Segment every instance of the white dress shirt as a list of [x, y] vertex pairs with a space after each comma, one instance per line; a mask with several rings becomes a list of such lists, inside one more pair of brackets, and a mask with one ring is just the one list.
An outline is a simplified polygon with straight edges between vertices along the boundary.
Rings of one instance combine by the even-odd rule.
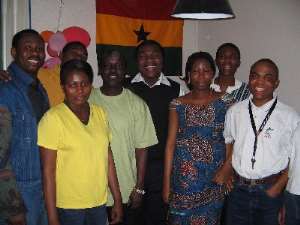
[[296, 195], [300, 195], [300, 124], [299, 124], [293, 136], [292, 141], [292, 152], [290, 160], [289, 169], [289, 178], [288, 183], [286, 188], [288, 192], [289, 192]]
[[[169, 80], [167, 78], [163, 73], [161, 73], [158, 79], [154, 84], [150, 86], [145, 80], [141, 74], [142, 73], [138, 73], [131, 81], [131, 83], [142, 82], [146, 84], [147, 86], [151, 88], [157, 85], [163, 84], [169, 86], [171, 86], [171, 84]], [[186, 93], [181, 85], [178, 83], [180, 86], [179, 96], [182, 96], [186, 94]], [[176, 82], [175, 80], [174, 82]]]
[[[232, 166], [237, 173], [241, 176], [250, 179], [260, 179], [278, 173], [287, 167], [289, 161], [289, 157], [291, 153], [291, 139], [294, 132], [300, 119], [298, 113], [290, 107], [278, 101], [274, 110], [264, 128], [258, 137], [254, 168], [253, 170], [251, 160], [253, 153], [253, 149], [255, 137], [252, 127], [248, 108], [249, 98], [230, 107], [226, 114], [224, 134], [225, 142], [228, 143], [234, 143], [233, 148]], [[257, 131], [275, 100], [276, 99], [274, 98], [260, 107], [256, 107], [251, 101], [253, 115], [256, 127]]]

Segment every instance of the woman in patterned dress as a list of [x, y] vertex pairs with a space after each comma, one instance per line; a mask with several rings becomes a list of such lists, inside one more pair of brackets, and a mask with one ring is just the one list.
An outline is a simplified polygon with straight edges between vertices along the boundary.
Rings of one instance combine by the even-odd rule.
[[[215, 73], [215, 66], [214, 61], [210, 54], [205, 52], [196, 52], [189, 57], [189, 61], [191, 68], [188, 74], [192, 89], [190, 93], [184, 96], [173, 100], [170, 105], [169, 118], [169, 130], [165, 156], [165, 164], [163, 194], [164, 201], [169, 204], [169, 213], [168, 220], [170, 225], [200, 225], [204, 224], [208, 225], [219, 224], [219, 220], [224, 198], [224, 186], [215, 183], [215, 176], [216, 172], [223, 162], [225, 157], [225, 145], [223, 135], [223, 127], [227, 106], [225, 102], [220, 99], [220, 95], [210, 89], [210, 85]], [[223, 183], [222, 178], [218, 177], [218, 183]]]

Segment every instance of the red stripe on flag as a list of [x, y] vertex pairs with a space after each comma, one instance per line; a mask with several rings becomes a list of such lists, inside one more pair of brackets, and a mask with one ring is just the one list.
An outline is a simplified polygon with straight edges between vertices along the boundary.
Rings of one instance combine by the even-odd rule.
[[96, 12], [99, 13], [107, 14], [126, 17], [134, 18], [147, 19], [157, 19], [161, 20], [168, 19], [175, 19], [170, 16], [175, 6], [176, 0], [96, 0]]

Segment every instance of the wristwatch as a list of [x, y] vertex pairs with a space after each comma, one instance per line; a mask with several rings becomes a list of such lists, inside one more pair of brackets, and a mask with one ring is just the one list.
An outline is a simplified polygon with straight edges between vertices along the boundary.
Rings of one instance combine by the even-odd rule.
[[146, 193], [144, 189], [134, 188], [136, 192], [137, 193], [143, 195]]

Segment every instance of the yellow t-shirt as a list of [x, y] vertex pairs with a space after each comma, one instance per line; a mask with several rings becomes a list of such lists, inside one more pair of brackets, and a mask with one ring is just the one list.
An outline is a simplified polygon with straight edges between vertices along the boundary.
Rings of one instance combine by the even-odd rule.
[[79, 209], [95, 207], [105, 204], [107, 200], [108, 177], [108, 147], [111, 135], [109, 129], [106, 115], [102, 108], [94, 105], [90, 104], [90, 115], [88, 125], [83, 124], [69, 108], [63, 102], [48, 111], [40, 121], [38, 129], [38, 145], [49, 149], [57, 151], [56, 170], [56, 206], [60, 208]]
[[40, 68], [38, 74], [38, 78], [46, 90], [46, 91], [48, 95], [50, 106], [52, 107], [59, 104], [63, 102], [64, 98], [64, 94], [60, 84], [60, 65], [56, 65], [54, 68], [50, 69]]

